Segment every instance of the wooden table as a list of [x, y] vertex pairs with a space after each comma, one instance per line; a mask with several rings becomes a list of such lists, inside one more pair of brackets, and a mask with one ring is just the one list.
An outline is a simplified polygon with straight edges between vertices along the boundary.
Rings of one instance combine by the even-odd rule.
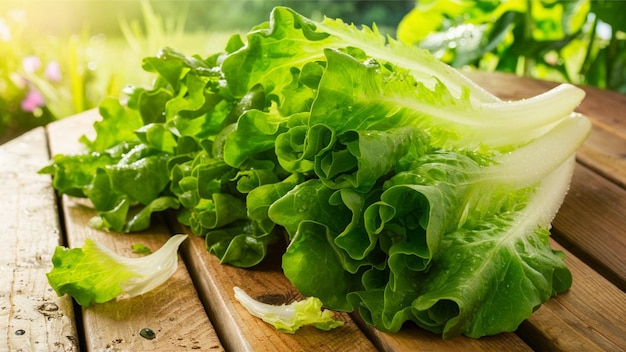
[[[480, 339], [458, 338], [445, 340], [410, 325], [394, 335], [378, 332], [362, 325], [357, 317], [344, 313], [335, 315], [347, 324], [326, 333], [307, 326], [294, 334], [284, 334], [247, 313], [233, 298], [233, 286], [240, 286], [254, 297], [273, 298], [275, 302], [284, 302], [297, 297], [296, 291], [281, 274], [279, 263], [269, 261], [254, 269], [240, 269], [221, 265], [206, 252], [202, 238], [190, 237], [181, 248], [179, 269], [170, 280], [153, 291], [134, 299], [93, 305], [85, 309], [75, 305], [69, 297], [57, 297], [44, 276], [51, 268], [51, 257], [56, 245], [81, 246], [86, 236], [98, 240], [120, 254], [132, 256], [131, 244], [139, 242], [156, 251], [171, 234], [185, 230], [166, 218], [157, 218], [151, 230], [129, 235], [99, 232], [86, 225], [94, 211], [79, 201], [65, 196], [57, 198], [49, 176], [37, 174], [53, 154], [79, 151], [78, 136], [89, 132], [98, 113], [91, 111], [34, 130], [0, 147], [0, 234], [2, 250], [0, 257], [0, 351], [178, 351], [190, 350], [213, 351], [374, 351], [517, 351], [540, 350], [585, 351], [626, 351], [626, 188], [626, 96], [586, 87], [587, 96], [578, 110], [593, 120], [593, 131], [578, 153], [578, 161], [570, 191], [554, 223], [553, 246], [565, 250], [567, 264], [573, 273], [574, 283], [571, 289], [546, 303], [519, 327], [518, 331]], [[519, 99], [543, 92], [556, 84], [500, 74], [467, 73], [480, 85], [505, 99]], [[149, 340], [138, 335], [142, 327], [156, 331], [156, 338]]]

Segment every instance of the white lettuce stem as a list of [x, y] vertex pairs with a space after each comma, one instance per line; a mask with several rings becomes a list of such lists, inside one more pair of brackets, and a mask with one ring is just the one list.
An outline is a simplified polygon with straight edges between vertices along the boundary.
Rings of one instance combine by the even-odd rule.
[[253, 312], [253, 315], [262, 318], [269, 316], [284, 322], [293, 324], [295, 321], [295, 311], [293, 305], [272, 305], [258, 301], [249, 296], [245, 291], [236, 286], [234, 287], [235, 297], [249, 312]]
[[488, 120], [490, 124], [496, 124], [523, 129], [541, 127], [557, 121], [570, 114], [581, 102], [585, 96], [585, 92], [581, 89], [571, 84], [564, 83], [546, 92], [527, 99], [497, 103], [483, 103], [481, 108], [489, 113], [485, 116], [482, 114], [474, 119], [480, 124], [483, 120]]
[[419, 113], [415, 116], [429, 116], [428, 120], [416, 119], [418, 126], [428, 129], [429, 125], [438, 125], [445, 129], [458, 132], [456, 136], [445, 141], [448, 146], [466, 149], [478, 148], [482, 145], [492, 149], [516, 147], [529, 143], [543, 135], [563, 120], [567, 119], [571, 113], [580, 103], [585, 95], [584, 90], [569, 84], [563, 84], [545, 93], [525, 100], [491, 103], [477, 103], [472, 100], [472, 106], [463, 105], [455, 106], [439, 106], [408, 96], [391, 96], [383, 98], [385, 102], [396, 106], [405, 107]]
[[177, 251], [180, 245], [187, 237], [187, 235], [178, 234], [171, 237], [161, 248], [149, 255], [143, 257], [133, 258], [122, 256], [95, 242], [94, 243], [103, 254], [108, 256], [120, 264], [125, 266], [125, 269], [138, 275], [125, 282], [119, 282], [123, 292], [120, 298], [127, 298], [137, 296], [150, 291], [163, 283], [177, 270], [178, 264], [178, 258]]
[[480, 178], [484, 182], [515, 185], [519, 188], [531, 186], [538, 183], [572, 156], [587, 137], [591, 128], [591, 123], [585, 116], [573, 112], [571, 115], [535, 141], [513, 151], [496, 157], [497, 164], [483, 169]]

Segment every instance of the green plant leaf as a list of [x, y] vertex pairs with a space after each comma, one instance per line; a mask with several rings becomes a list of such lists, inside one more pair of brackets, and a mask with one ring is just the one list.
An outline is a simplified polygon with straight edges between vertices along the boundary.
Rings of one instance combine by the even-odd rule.
[[95, 242], [90, 239], [86, 240], [82, 248], [69, 249], [61, 246], [57, 247], [52, 258], [53, 268], [47, 275], [48, 281], [58, 295], [70, 294], [81, 306], [87, 306], [93, 303], [101, 303], [109, 301], [117, 297], [128, 298], [140, 295], [150, 291], [160, 285], [176, 271], [178, 263], [177, 248], [186, 239], [187, 235], [174, 235], [160, 249], [149, 255], [138, 258], [130, 258], [121, 256]]

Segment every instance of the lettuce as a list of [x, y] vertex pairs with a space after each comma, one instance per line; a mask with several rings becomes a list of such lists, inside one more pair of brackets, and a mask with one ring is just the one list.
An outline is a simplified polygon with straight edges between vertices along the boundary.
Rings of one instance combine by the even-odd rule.
[[59, 297], [69, 293], [81, 306], [88, 306], [92, 303], [103, 303], [116, 298], [123, 299], [138, 296], [150, 291], [163, 283], [178, 269], [178, 258], [177, 251], [180, 244], [186, 239], [188, 235], [174, 235], [157, 251], [146, 256], [135, 258], [130, 258], [119, 255], [91, 239], [86, 239], [83, 247], [69, 249], [62, 246], [57, 247], [52, 258], [53, 268], [47, 275], [48, 281]]
[[117, 231], [131, 231], [149, 226], [150, 213], [177, 208], [178, 220], [206, 240], [207, 250], [225, 264], [251, 268], [268, 256], [268, 244], [286, 242], [281, 268], [302, 295], [319, 298], [328, 309], [359, 312], [363, 319], [382, 331], [397, 332], [407, 320], [447, 338], [459, 335], [478, 337], [513, 330], [546, 300], [570, 287], [572, 279], [560, 253], [549, 246], [550, 225], [566, 194], [573, 170], [575, 152], [590, 131], [590, 121], [573, 111], [585, 95], [581, 89], [567, 84], [522, 101], [501, 101], [425, 51], [380, 35], [375, 27], [358, 27], [335, 20], [312, 21], [285, 7], [276, 7], [268, 21], [252, 29], [245, 38], [233, 35], [223, 51], [205, 58], [185, 55], [168, 47], [144, 60], [143, 68], [157, 76], [151, 88], [129, 88], [127, 105], [111, 100], [104, 102], [95, 140], [85, 141], [87, 152], [77, 155], [57, 155], [42, 172], [54, 175], [55, 186], [61, 192], [90, 198], [99, 212], [95, 225]]
[[344, 323], [333, 318], [332, 312], [322, 309], [322, 302], [318, 299], [314, 297], [309, 297], [301, 301], [295, 301], [289, 304], [277, 305], [272, 305], [255, 300], [240, 288], [235, 286], [234, 289], [235, 294], [234, 297], [253, 315], [274, 326], [277, 330], [287, 333], [294, 333], [303, 326], [308, 325], [312, 325], [318, 329], [327, 331], [343, 325]]

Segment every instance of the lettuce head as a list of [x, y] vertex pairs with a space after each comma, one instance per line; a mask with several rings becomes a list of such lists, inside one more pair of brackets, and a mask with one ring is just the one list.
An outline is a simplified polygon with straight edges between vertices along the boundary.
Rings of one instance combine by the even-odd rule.
[[[143, 61], [143, 68], [156, 76], [153, 87], [130, 87], [125, 104], [112, 99], [103, 102], [95, 140], [82, 139], [88, 151], [80, 155], [59, 155], [41, 172], [53, 174], [56, 188], [71, 195], [89, 197], [101, 215], [95, 225], [113, 230], [130, 231], [148, 226], [149, 213], [176, 209], [179, 221], [206, 240], [207, 250], [226, 264], [250, 268], [268, 256], [267, 245], [283, 241], [282, 270], [303, 296], [318, 297], [327, 309], [359, 312], [363, 319], [382, 331], [397, 332], [407, 320], [447, 338], [459, 335], [478, 337], [513, 330], [546, 300], [570, 287], [572, 279], [560, 253], [549, 246], [550, 225], [565, 196], [572, 175], [576, 151], [591, 130], [589, 120], [573, 111], [585, 96], [583, 90], [565, 83], [543, 94], [520, 101], [502, 101], [424, 51], [381, 35], [375, 27], [349, 25], [338, 19], [314, 21], [284, 7], [276, 7], [267, 23], [261, 23], [244, 36], [234, 35], [223, 50], [207, 57], [186, 55], [168, 47]], [[129, 217], [129, 207], [140, 207], [141, 218]]]

